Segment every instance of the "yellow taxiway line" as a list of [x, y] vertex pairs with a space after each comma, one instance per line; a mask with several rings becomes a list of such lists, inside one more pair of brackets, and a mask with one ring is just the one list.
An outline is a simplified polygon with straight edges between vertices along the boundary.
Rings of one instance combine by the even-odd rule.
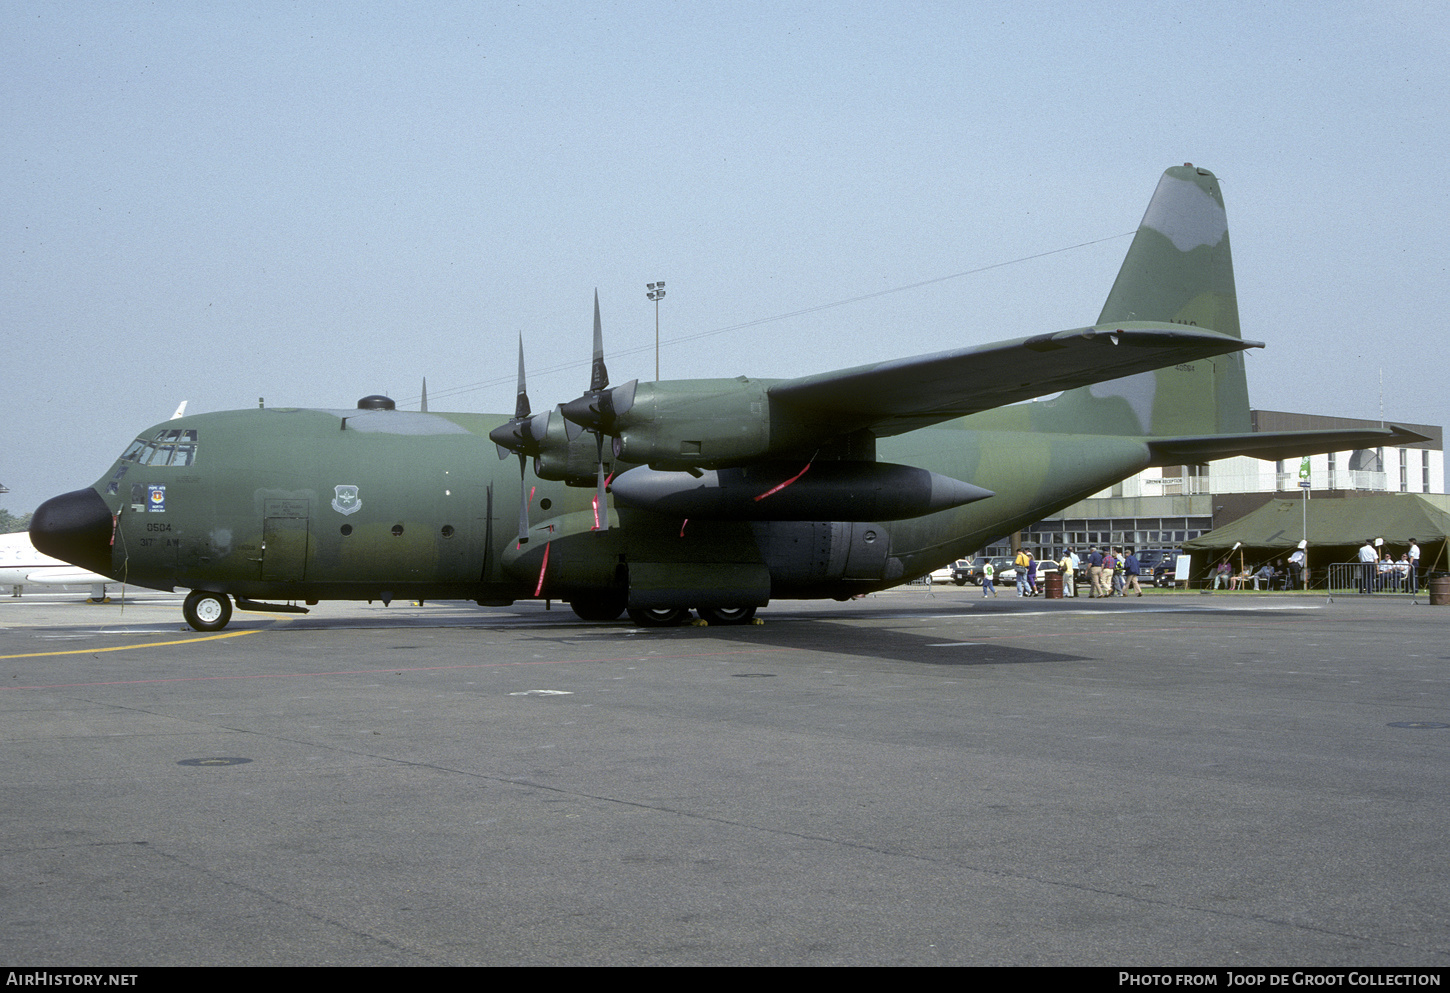
[[252, 629], [192, 638], [150, 643], [99, 648], [92, 648], [9, 655], [2, 655], [0, 659], [15, 659], [76, 654], [95, 654], [103, 652], [114, 652], [192, 643], [235, 637], [257, 633], [262, 629]]

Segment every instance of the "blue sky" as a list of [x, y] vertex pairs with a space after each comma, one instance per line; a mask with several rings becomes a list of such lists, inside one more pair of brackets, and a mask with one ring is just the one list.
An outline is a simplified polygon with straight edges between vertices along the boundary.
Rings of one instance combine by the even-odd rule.
[[[665, 279], [663, 376], [797, 376], [879, 359], [1086, 325], [1094, 321], [1162, 169], [1191, 160], [1224, 180], [1245, 336], [1269, 343], [1249, 359], [1251, 399], [1258, 407], [1364, 417], [1386, 418], [1444, 425], [1450, 189], [1444, 179], [1450, 9], [1436, 4], [877, 3], [147, 4], [15, 2], [0, 7], [3, 209], [0, 213], [0, 312], [7, 352], [0, 504], [18, 513], [97, 478], [132, 437], [188, 399], [190, 412], [268, 405], [347, 406], [376, 391], [413, 405], [426, 375], [433, 408], [511, 412], [517, 335], [523, 333], [536, 408], [574, 397], [587, 385], [592, 296], [598, 288], [613, 381], [653, 377], [654, 310], [644, 284]], [[772, 318], [989, 266], [989, 270], [792, 317]]]

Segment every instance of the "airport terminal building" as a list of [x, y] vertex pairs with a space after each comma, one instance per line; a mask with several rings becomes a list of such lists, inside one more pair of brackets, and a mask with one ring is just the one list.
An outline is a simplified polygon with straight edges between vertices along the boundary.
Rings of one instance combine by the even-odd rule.
[[[1204, 464], [1151, 468], [1023, 530], [1021, 541], [1041, 557], [1058, 557], [1063, 548], [1106, 544], [1148, 548], [1171, 548], [1241, 518], [1275, 498], [1300, 497], [1300, 462], [1235, 457]], [[1310, 457], [1310, 498], [1340, 498], [1389, 493], [1445, 494], [1443, 428], [1433, 425], [1401, 424], [1430, 440], [1406, 446], [1335, 452]], [[1377, 421], [1253, 409], [1251, 413], [1253, 431], [1350, 430], [1382, 427]], [[988, 556], [1011, 555], [1011, 536], [1005, 536], [983, 550]]]

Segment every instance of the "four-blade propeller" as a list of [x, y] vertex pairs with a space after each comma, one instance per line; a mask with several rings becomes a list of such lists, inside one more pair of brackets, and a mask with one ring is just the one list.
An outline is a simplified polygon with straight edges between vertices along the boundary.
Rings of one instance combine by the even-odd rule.
[[597, 454], [597, 483], [596, 506], [600, 530], [608, 530], [607, 481], [604, 465], [604, 437], [615, 433], [617, 418], [629, 410], [633, 404], [637, 380], [611, 390], [603, 353], [602, 330], [597, 289], [594, 300], [593, 355], [590, 389], [579, 397], [560, 406], [569, 439], [577, 438], [581, 430], [588, 430], [595, 435]]
[[489, 436], [497, 445], [500, 459], [505, 459], [511, 454], [517, 454], [520, 468], [519, 544], [528, 542], [528, 497], [525, 485], [526, 459], [540, 455], [548, 424], [548, 412], [532, 417], [526, 387], [522, 338], [520, 334], [516, 407], [514, 415], [509, 421], [490, 432]]

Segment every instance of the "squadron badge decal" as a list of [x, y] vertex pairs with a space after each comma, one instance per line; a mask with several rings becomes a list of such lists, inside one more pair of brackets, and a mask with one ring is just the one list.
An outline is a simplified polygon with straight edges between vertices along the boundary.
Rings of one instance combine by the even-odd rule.
[[350, 515], [361, 509], [362, 503], [358, 495], [358, 485], [338, 485], [334, 487], [335, 495], [331, 503], [332, 508], [337, 512], [345, 516]]

